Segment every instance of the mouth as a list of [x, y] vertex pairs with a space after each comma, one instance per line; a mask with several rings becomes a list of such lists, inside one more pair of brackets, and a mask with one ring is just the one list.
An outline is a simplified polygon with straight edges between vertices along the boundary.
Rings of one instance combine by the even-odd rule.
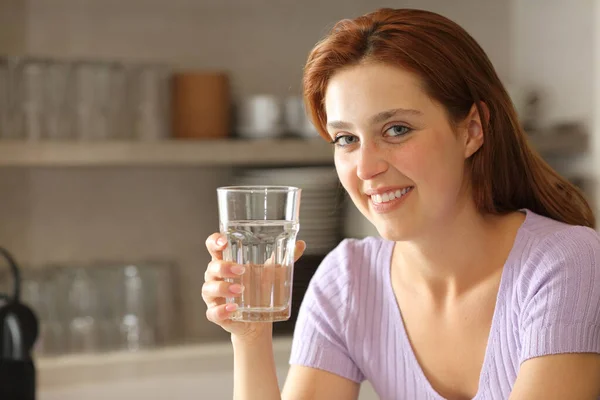
[[392, 210], [401, 205], [407, 196], [411, 193], [415, 186], [410, 186], [401, 189], [391, 190], [384, 193], [373, 194], [369, 196], [372, 207], [375, 212], [379, 213], [383, 213], [388, 212]]
[[402, 189], [398, 189], [393, 191], [386, 192], [382, 194], [376, 194], [369, 196], [371, 200], [374, 204], [384, 204], [395, 200], [400, 199], [408, 194], [415, 187], [410, 186]]

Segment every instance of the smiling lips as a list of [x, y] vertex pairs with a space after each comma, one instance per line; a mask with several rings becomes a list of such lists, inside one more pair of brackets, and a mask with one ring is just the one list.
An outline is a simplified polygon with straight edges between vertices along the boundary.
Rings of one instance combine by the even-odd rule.
[[370, 196], [371, 200], [375, 205], [380, 204], [384, 204], [397, 199], [400, 199], [411, 191], [414, 188], [411, 186], [407, 187], [393, 191], [386, 192], [382, 194], [374, 194]]

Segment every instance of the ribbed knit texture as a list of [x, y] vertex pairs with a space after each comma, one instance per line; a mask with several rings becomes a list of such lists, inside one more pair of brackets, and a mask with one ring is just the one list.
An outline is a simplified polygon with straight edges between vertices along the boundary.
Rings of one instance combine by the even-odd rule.
[[[507, 399], [516, 379], [520, 364], [529, 358], [551, 354], [586, 352], [600, 353], [600, 237], [593, 229], [567, 225], [525, 210], [528, 215], [518, 233], [503, 270], [477, 395], [474, 399]], [[394, 243], [376, 237], [362, 240], [346, 239], [326, 257], [313, 278], [302, 304], [295, 331], [290, 363], [326, 370], [356, 382], [368, 379], [382, 400], [444, 400], [431, 386], [418, 363], [408, 340], [390, 281], [390, 262]]]

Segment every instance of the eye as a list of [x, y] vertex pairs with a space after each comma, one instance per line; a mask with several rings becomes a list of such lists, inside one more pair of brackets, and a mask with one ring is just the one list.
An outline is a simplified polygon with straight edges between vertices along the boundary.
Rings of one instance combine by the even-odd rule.
[[356, 136], [348, 135], [339, 135], [334, 139], [332, 143], [340, 147], [344, 147], [355, 143], [358, 142], [358, 138]]
[[392, 137], [399, 137], [404, 136], [409, 133], [410, 133], [412, 129], [407, 127], [403, 125], [393, 125], [385, 131], [386, 135]]

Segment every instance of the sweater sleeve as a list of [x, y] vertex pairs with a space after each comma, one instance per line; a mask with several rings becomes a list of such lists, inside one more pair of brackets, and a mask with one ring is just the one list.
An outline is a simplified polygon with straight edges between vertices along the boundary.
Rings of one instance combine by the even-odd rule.
[[303, 366], [324, 370], [358, 383], [362, 382], [365, 378], [348, 352], [346, 337], [348, 318], [348, 310], [351, 279], [349, 265], [352, 258], [351, 249], [351, 241], [345, 240], [325, 258], [312, 278], [301, 305], [295, 328], [291, 354], [290, 363]]
[[520, 364], [530, 358], [553, 354], [570, 353], [600, 353], [600, 240], [597, 233], [589, 228], [575, 226], [554, 233], [540, 243], [529, 261], [527, 284], [523, 294], [523, 305], [520, 317], [520, 331], [521, 341]]

